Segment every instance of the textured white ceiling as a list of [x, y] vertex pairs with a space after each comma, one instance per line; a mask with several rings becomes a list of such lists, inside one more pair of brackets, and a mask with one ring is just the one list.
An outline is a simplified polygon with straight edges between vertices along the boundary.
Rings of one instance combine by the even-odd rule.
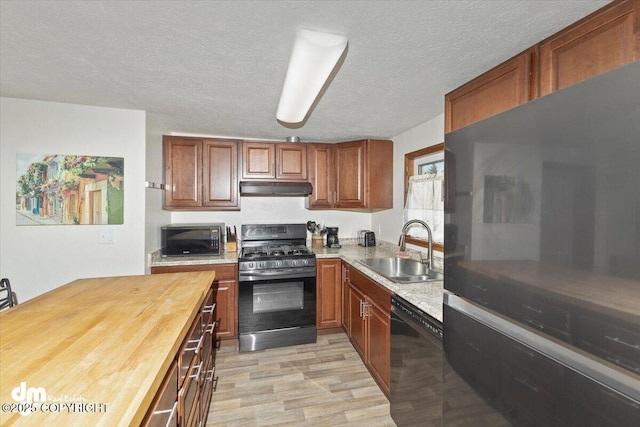
[[[0, 92], [2, 96], [145, 110], [151, 123], [165, 130], [213, 135], [282, 139], [295, 134], [305, 141], [331, 141], [369, 137], [393, 137], [443, 112], [443, 94], [609, 2], [606, 0], [339, 1], [0, 1]], [[303, 127], [296, 129], [285, 128], [276, 121], [275, 114], [296, 31], [299, 27], [342, 34], [350, 40], [344, 63]]]

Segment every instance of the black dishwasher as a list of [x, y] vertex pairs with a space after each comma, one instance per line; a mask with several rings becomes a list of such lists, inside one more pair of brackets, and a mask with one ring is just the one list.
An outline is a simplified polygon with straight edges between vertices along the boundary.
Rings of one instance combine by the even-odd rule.
[[442, 373], [443, 361], [442, 338], [442, 323], [395, 294], [391, 299], [391, 390], [390, 409], [391, 415], [398, 427], [442, 425]]

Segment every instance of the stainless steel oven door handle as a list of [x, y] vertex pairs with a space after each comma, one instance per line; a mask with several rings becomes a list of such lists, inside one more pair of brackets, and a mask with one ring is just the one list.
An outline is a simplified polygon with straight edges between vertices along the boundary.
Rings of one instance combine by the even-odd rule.
[[272, 279], [280, 279], [303, 278], [316, 277], [316, 268], [306, 269], [295, 268], [297, 269], [283, 270], [272, 270], [256, 272], [255, 271], [249, 272], [239, 272], [239, 282], [248, 281], [256, 281]]

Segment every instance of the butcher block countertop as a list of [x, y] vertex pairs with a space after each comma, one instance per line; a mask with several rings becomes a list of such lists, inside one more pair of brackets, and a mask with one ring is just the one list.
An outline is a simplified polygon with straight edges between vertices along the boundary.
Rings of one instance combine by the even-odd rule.
[[[2, 406], [0, 425], [59, 426], [139, 426], [215, 278], [215, 271], [98, 278], [77, 280], [0, 313], [0, 399]], [[27, 408], [34, 411], [27, 415], [18, 415], [17, 410]], [[37, 387], [46, 393], [29, 399]], [[39, 400], [46, 394], [46, 401]]]
[[465, 269], [491, 277], [499, 281], [521, 287], [542, 296], [546, 295], [550, 298], [604, 314], [629, 322], [640, 324], [640, 283], [636, 280], [559, 267], [528, 260], [510, 260], [508, 261], [460, 261], [459, 266]]

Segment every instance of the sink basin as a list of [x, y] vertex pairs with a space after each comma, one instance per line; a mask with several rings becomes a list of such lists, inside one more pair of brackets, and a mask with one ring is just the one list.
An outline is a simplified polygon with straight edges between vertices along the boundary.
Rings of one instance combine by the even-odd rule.
[[418, 261], [411, 259], [395, 257], [389, 257], [387, 258], [374, 258], [357, 260], [358, 262], [368, 267], [377, 273], [390, 280], [396, 282], [410, 283], [428, 281], [443, 280], [443, 274], [430, 269], [424, 264]]

